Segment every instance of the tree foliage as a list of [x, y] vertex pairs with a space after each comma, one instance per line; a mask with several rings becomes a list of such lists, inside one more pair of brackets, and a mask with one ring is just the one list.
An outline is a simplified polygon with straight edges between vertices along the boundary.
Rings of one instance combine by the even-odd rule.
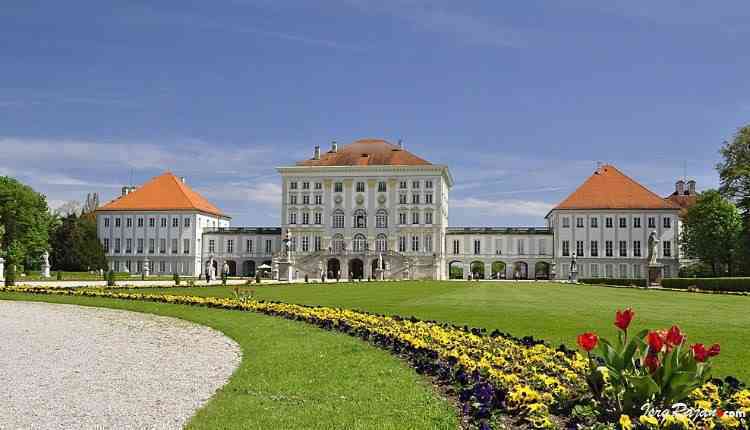
[[742, 233], [742, 219], [736, 206], [730, 201], [726, 199], [716, 190], [707, 190], [698, 196], [696, 204], [688, 210], [683, 220], [682, 242], [686, 253], [689, 257], [698, 259], [710, 267], [713, 275], [717, 276], [722, 273], [726, 266], [730, 276], [734, 273], [739, 252]]
[[742, 256], [741, 260], [742, 270], [746, 273], [750, 273], [750, 125], [739, 129], [731, 142], [726, 142], [720, 151], [724, 160], [716, 166], [720, 176], [721, 182], [720, 191], [722, 195], [736, 203], [742, 214], [743, 218], [744, 230], [742, 244]]
[[83, 271], [103, 269], [107, 268], [105, 255], [102, 247], [97, 237], [96, 225], [92, 218], [85, 215], [70, 214], [66, 216], [52, 234], [51, 241], [52, 248], [51, 257], [53, 267], [57, 270], [72, 271]]
[[30, 187], [10, 177], [0, 177], [0, 223], [3, 233], [0, 240], [0, 251], [4, 252], [6, 260], [6, 267], [14, 265], [21, 265], [32, 259], [36, 260], [48, 247], [49, 232], [52, 218], [49, 212], [45, 196], [36, 192]]

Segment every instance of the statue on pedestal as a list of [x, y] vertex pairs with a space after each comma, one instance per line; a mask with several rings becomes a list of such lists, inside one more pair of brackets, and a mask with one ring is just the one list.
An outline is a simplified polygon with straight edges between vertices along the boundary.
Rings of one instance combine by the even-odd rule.
[[0, 257], [0, 282], [4, 282], [4, 265], [5, 261], [4, 258]]
[[578, 268], [577, 267], [576, 254], [574, 253], [573, 252], [572, 257], [570, 269], [570, 281], [574, 283], [577, 283]]
[[47, 252], [46, 249], [42, 255], [41, 273], [42, 277], [47, 278], [51, 277], [50, 276], [50, 270], [49, 255], [48, 250]]
[[658, 254], [658, 243], [660, 242], [655, 231], [652, 231], [649, 236], [648, 241], [648, 262], [649, 266], [654, 266], [658, 265], [658, 260], [657, 262]]
[[143, 267], [143, 275], [147, 277], [150, 276], [150, 262], [148, 258], [146, 256], [143, 261], [142, 263]]

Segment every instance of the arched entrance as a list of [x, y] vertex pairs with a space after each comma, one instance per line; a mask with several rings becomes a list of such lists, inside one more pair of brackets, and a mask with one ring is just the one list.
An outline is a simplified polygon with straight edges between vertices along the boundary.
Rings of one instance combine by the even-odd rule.
[[528, 266], [526, 262], [515, 262], [513, 268], [513, 278], [516, 279], [528, 279]]
[[491, 274], [491, 279], [506, 279], [506, 264], [501, 261], [497, 261], [492, 263], [491, 268], [492, 273]]
[[330, 258], [327, 262], [327, 277], [330, 279], [335, 279], [340, 276], [340, 263], [338, 259], [334, 258]]
[[458, 261], [452, 261], [448, 263], [449, 279], [464, 279], [464, 270], [462, 262]]
[[242, 269], [243, 276], [250, 277], [254, 277], [256, 274], [256, 265], [255, 261], [252, 260], [248, 260], [243, 262], [243, 271]]
[[480, 261], [475, 261], [471, 263], [470, 268], [470, 272], [472, 276], [473, 279], [485, 279], [485, 276], [484, 263]]
[[535, 265], [535, 279], [550, 279], [550, 264], [546, 262], [537, 262]]
[[349, 268], [350, 279], [362, 279], [364, 275], [364, 262], [360, 259], [356, 258], [349, 261], [349, 265], [348, 270]]
[[228, 266], [229, 270], [228, 272], [228, 276], [237, 276], [237, 265], [235, 261], [231, 260], [227, 260], [226, 263]]

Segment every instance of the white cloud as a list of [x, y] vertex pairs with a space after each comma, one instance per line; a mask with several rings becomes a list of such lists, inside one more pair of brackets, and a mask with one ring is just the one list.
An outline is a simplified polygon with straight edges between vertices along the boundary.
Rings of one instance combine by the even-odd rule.
[[488, 200], [471, 197], [463, 199], [453, 199], [450, 203], [451, 208], [456, 208], [476, 210], [488, 215], [501, 216], [545, 216], [554, 205], [543, 201], [515, 200], [511, 199], [503, 200]]
[[221, 185], [217, 188], [209, 188], [203, 187], [196, 190], [209, 199], [215, 199], [218, 201], [248, 203], [256, 203], [268, 206], [279, 207], [281, 203], [282, 188], [278, 183], [266, 182], [252, 183], [254, 182], [236, 182]]

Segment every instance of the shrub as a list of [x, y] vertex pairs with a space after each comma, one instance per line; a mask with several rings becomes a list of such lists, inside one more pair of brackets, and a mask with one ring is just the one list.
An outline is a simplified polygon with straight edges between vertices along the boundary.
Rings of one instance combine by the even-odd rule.
[[671, 278], [663, 279], [661, 285], [665, 288], [682, 289], [697, 288], [702, 290], [713, 291], [742, 292], [750, 292], [750, 277], [742, 278]]
[[173, 275], [173, 279], [175, 284], [175, 286], [179, 286], [181, 282], [180, 276], [178, 273], [174, 273]]
[[107, 286], [113, 287], [114, 285], [115, 287], [115, 274], [113, 270], [109, 270], [107, 274]]
[[61, 281], [63, 280], [63, 277], [62, 272], [58, 271], [56, 273], [56, 280]]
[[648, 287], [648, 279], [634, 279], [612, 278], [584, 278], [579, 280], [579, 282], [584, 284], [601, 285], [631, 286], [636, 286], [645, 288]]
[[5, 277], [5, 285], [8, 286], [14, 286], [15, 284], [16, 273], [15, 266], [14, 264], [9, 264], [7, 267]]

